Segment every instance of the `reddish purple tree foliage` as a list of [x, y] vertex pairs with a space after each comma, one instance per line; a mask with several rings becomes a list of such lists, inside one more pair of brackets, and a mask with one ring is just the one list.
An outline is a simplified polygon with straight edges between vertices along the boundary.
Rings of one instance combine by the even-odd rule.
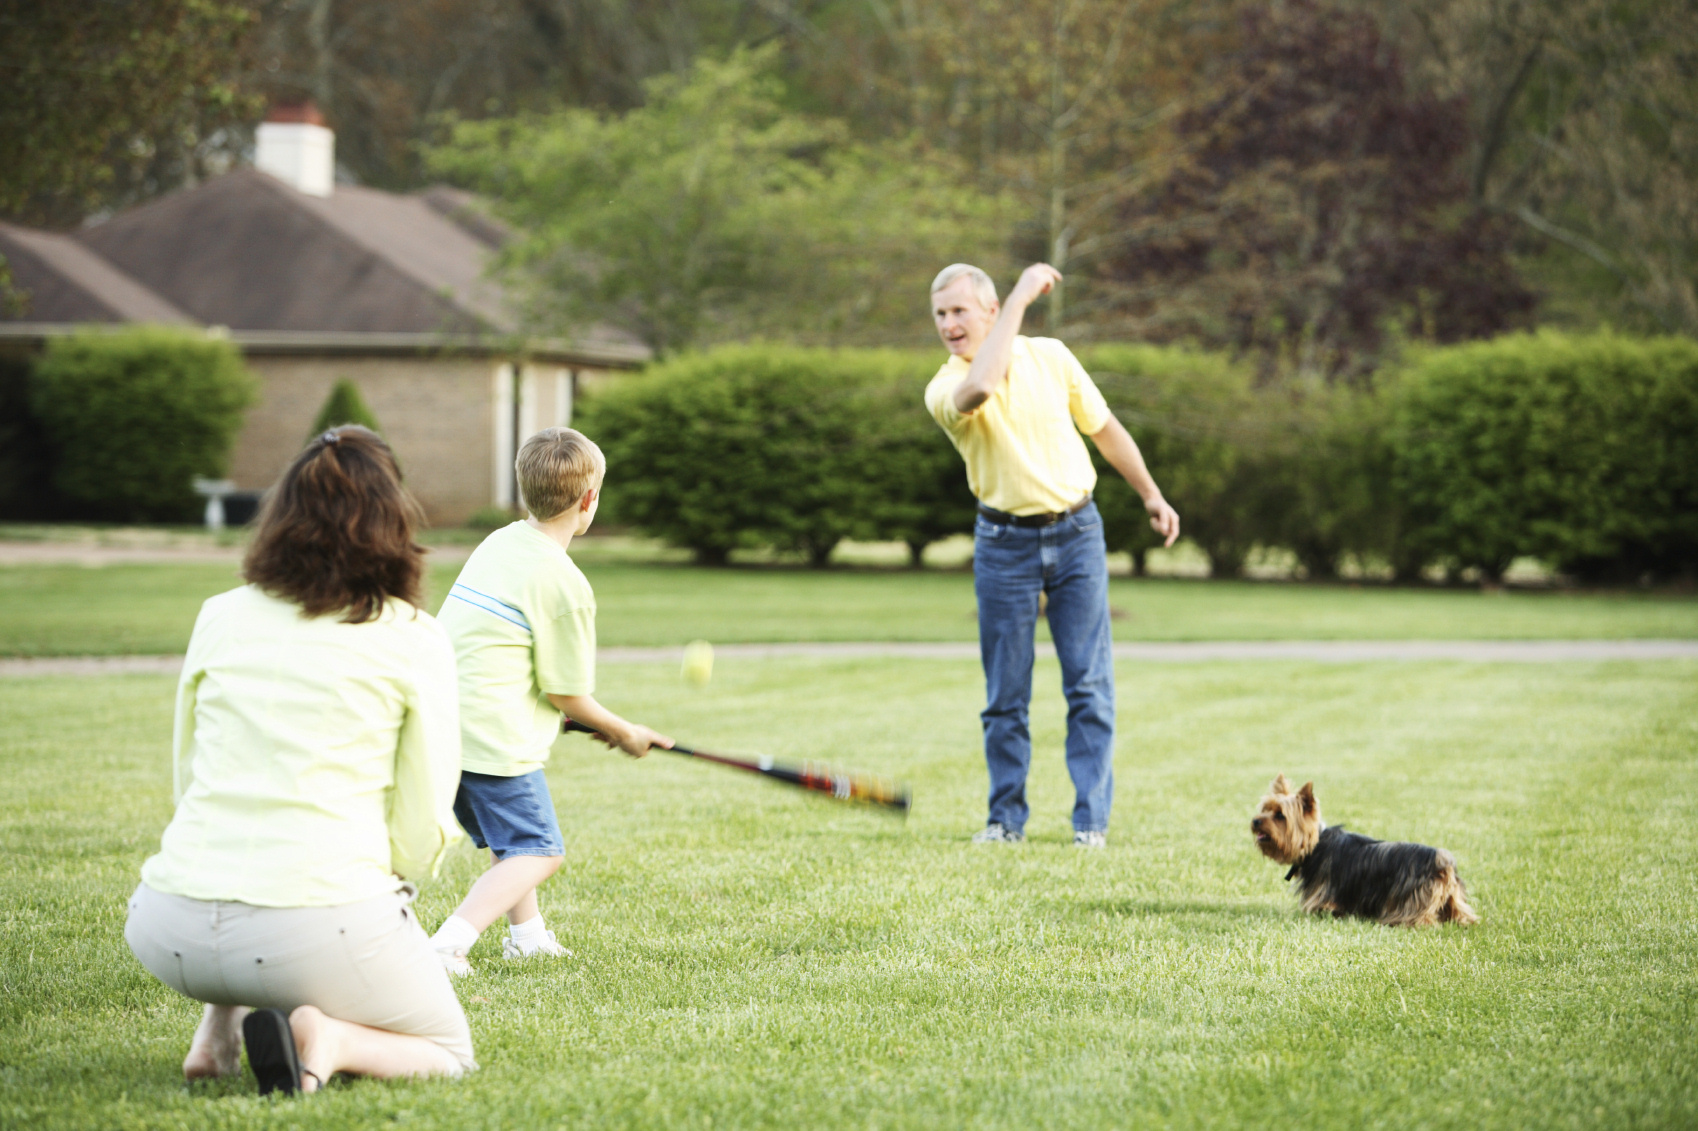
[[1463, 103], [1408, 89], [1400, 59], [1370, 16], [1297, 0], [1246, 11], [1236, 52], [1221, 60], [1209, 100], [1185, 112], [1176, 123], [1179, 159], [1169, 177], [1125, 210], [1126, 250], [1106, 264], [1105, 274], [1125, 288], [1131, 311], [1151, 337], [1191, 337], [1260, 354], [1269, 373], [1290, 369], [1349, 379], [1370, 371], [1390, 333], [1446, 342], [1490, 335], [1527, 321], [1535, 302], [1509, 260], [1510, 228], [1472, 205], [1465, 176], [1469, 135]]

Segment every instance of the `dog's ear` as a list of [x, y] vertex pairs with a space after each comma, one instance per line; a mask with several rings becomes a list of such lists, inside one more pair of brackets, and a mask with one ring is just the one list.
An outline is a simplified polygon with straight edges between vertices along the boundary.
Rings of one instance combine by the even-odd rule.
[[1313, 789], [1312, 782], [1306, 782], [1296, 794], [1301, 804], [1302, 810], [1305, 815], [1313, 815], [1317, 808], [1317, 804]]
[[1292, 791], [1291, 786], [1284, 773], [1279, 773], [1271, 784], [1270, 789], [1271, 792], [1278, 795], [1289, 795]]

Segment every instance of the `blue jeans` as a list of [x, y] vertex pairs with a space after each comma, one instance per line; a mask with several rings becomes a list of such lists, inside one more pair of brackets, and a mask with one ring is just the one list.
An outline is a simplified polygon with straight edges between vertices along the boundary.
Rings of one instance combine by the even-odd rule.
[[989, 820], [1020, 831], [1028, 818], [1025, 786], [1031, 754], [1028, 713], [1040, 592], [1048, 595], [1047, 615], [1061, 667], [1067, 709], [1066, 763], [1076, 791], [1072, 825], [1079, 831], [1106, 831], [1113, 793], [1114, 683], [1105, 545], [1099, 512], [1093, 503], [1050, 527], [1034, 528], [1000, 524], [979, 516], [975, 526], [974, 570], [987, 705], [982, 714], [986, 759], [990, 777]]

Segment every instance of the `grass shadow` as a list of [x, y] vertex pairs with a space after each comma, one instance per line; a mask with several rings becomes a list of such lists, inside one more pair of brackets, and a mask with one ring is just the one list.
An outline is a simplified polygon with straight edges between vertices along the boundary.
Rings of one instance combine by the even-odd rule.
[[1258, 902], [1209, 900], [1150, 900], [1123, 899], [1082, 901], [1058, 905], [1057, 910], [1078, 915], [1111, 915], [1119, 917], [1150, 918], [1178, 916], [1228, 917], [1238, 919], [1282, 920], [1290, 917], [1289, 909]]

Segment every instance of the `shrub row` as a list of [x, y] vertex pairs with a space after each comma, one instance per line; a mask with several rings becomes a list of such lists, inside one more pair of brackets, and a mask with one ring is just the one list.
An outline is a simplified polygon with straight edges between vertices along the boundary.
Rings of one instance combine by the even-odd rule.
[[891, 351], [840, 351], [773, 346], [737, 346], [677, 359], [587, 398], [578, 424], [601, 443], [610, 463], [607, 516], [692, 550], [703, 563], [723, 563], [734, 548], [762, 545], [800, 552], [821, 566], [845, 537], [907, 541], [917, 556], [927, 543], [971, 527], [973, 501], [953, 450], [917, 404], [930, 364], [922, 357]]
[[188, 331], [144, 327], [111, 332], [87, 331], [56, 339], [35, 360], [11, 359], [0, 365], [0, 519], [74, 518], [124, 522], [193, 520], [201, 506], [191, 487], [194, 477], [222, 477], [242, 414], [254, 396], [254, 385], [233, 345]]
[[[1257, 547], [1289, 549], [1309, 577], [1333, 577], [1346, 559], [1388, 564], [1403, 579], [1434, 565], [1497, 577], [1515, 556], [1533, 554], [1566, 571], [1601, 581], [1698, 571], [1698, 344], [1684, 340], [1538, 334], [1433, 350], [1380, 377], [1372, 390], [1319, 386], [1256, 388], [1251, 370], [1219, 355], [1171, 347], [1101, 345], [1078, 353], [1139, 445], [1215, 575], [1235, 575]], [[843, 538], [901, 540], [918, 556], [929, 542], [971, 529], [973, 504], [958, 456], [921, 407], [921, 394], [940, 361], [936, 352], [838, 351], [743, 345], [677, 359], [587, 399], [581, 425], [603, 444], [613, 468], [607, 515], [694, 551], [701, 562], [723, 562], [733, 548], [761, 545], [802, 552], [819, 565]], [[1139, 568], [1155, 541], [1134, 493], [1099, 459], [1098, 499], [1111, 549], [1130, 551]]]

